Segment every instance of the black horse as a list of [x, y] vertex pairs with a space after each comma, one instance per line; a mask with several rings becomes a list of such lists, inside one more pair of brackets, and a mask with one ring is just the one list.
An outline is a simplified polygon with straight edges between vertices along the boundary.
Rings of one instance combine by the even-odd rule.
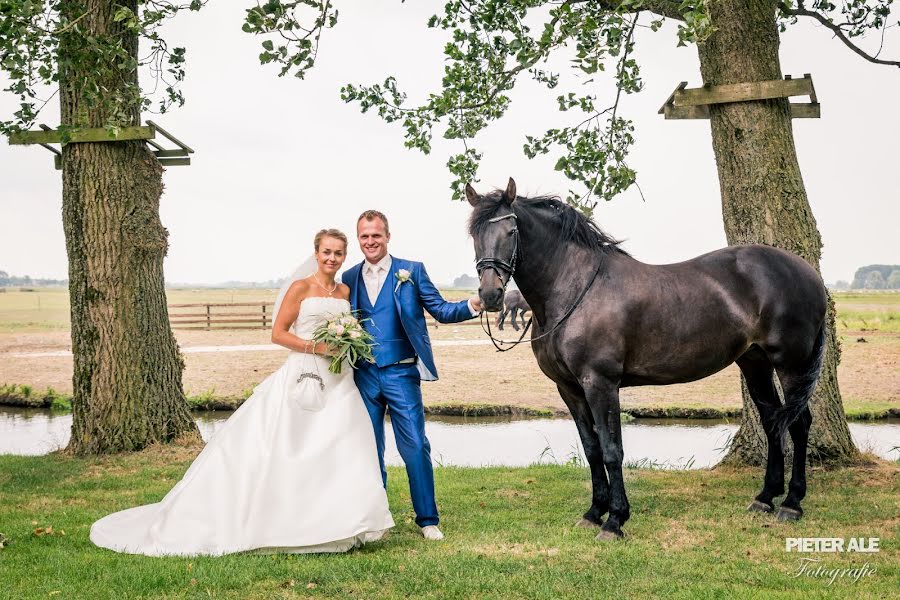
[[[480, 196], [467, 184], [466, 197], [474, 208], [470, 221], [480, 279], [479, 294], [487, 311], [501, 308], [504, 289], [512, 275], [533, 311], [532, 348], [542, 371], [554, 381], [577, 426], [592, 475], [592, 505], [578, 525], [602, 527], [597, 539], [620, 537], [630, 511], [623, 480], [619, 389], [626, 386], [675, 384], [704, 378], [736, 362], [743, 373], [768, 439], [768, 456], [763, 488], [749, 507], [751, 511], [774, 512], [773, 498], [784, 493], [784, 436], [789, 432], [794, 446], [793, 468], [788, 493], [778, 510], [778, 520], [798, 520], [803, 513], [800, 504], [806, 493], [806, 457], [811, 415], [807, 405], [818, 379], [824, 350], [826, 295], [820, 276], [807, 262], [795, 255], [769, 246], [749, 245], [724, 248], [681, 263], [657, 266], [638, 262], [583, 214], [554, 197], [519, 198], [512, 178], [506, 190]], [[772, 379], [776, 372], [786, 400], [782, 403]]]
[[530, 307], [519, 290], [510, 290], [505, 293], [503, 306], [499, 313], [495, 324], [498, 330], [502, 331], [506, 317], [510, 316], [511, 323], [514, 330], [518, 331], [517, 317], [521, 318], [523, 328], [526, 324], [525, 313], [531, 311]]

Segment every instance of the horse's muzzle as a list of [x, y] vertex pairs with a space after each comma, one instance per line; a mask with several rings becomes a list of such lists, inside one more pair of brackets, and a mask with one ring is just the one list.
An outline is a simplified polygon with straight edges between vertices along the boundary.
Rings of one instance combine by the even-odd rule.
[[497, 312], [503, 309], [503, 299], [504, 297], [503, 288], [498, 287], [486, 290], [479, 289], [479, 297], [481, 298], [484, 309], [489, 312]]

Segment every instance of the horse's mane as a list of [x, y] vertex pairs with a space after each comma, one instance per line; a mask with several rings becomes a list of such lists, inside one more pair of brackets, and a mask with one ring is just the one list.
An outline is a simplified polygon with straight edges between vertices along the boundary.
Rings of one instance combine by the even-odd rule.
[[[560, 200], [558, 196], [547, 195], [528, 198], [519, 196], [511, 207], [518, 216], [529, 216], [538, 221], [547, 221], [547, 215], [539, 212], [553, 211], [559, 228], [559, 242], [572, 242], [587, 249], [607, 252], [612, 250], [626, 254], [620, 247], [621, 241], [614, 238], [603, 231], [590, 219], [580, 211]], [[502, 190], [496, 190], [481, 197], [481, 201], [474, 209], [469, 221], [469, 233], [474, 236], [482, 232], [505, 204]]]

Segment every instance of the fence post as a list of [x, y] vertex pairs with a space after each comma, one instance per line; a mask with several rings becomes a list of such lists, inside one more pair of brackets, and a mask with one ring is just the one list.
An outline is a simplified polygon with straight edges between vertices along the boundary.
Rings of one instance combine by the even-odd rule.
[[209, 304], [206, 305], [207, 321], [207, 331], [211, 330], [211, 308]]
[[267, 324], [266, 313], [266, 305], [267, 304], [263, 303], [261, 304], [262, 310], [262, 328], [265, 329]]

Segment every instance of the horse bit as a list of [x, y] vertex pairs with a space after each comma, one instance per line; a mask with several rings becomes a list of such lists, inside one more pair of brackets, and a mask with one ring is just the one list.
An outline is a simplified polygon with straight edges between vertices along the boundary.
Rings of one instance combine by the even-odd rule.
[[[511, 350], [521, 343], [532, 343], [554, 332], [573, 313], [595, 281], [603, 265], [603, 254], [591, 279], [561, 319], [549, 330], [525, 342], [524, 338], [531, 326], [534, 319], [533, 311], [518, 340], [514, 341], [501, 340], [493, 336], [490, 327], [490, 318], [486, 318], [487, 326], [485, 328], [485, 311], [480, 312], [479, 319], [483, 330], [488, 336], [498, 352], [505, 352]], [[501, 281], [503, 294], [505, 299], [506, 287], [513, 276], [516, 268], [519, 242], [519, 234], [517, 222], [518, 216], [513, 211], [508, 214], [492, 218], [488, 223], [496, 223], [509, 218], [513, 219], [516, 224], [511, 231], [513, 238], [513, 249], [509, 260], [505, 260], [495, 257], [486, 257], [476, 260], [476, 270], [480, 279], [485, 269], [493, 269]], [[504, 282], [501, 272], [506, 274], [508, 279]], [[508, 348], [500, 347], [505, 344], [510, 344]]]

